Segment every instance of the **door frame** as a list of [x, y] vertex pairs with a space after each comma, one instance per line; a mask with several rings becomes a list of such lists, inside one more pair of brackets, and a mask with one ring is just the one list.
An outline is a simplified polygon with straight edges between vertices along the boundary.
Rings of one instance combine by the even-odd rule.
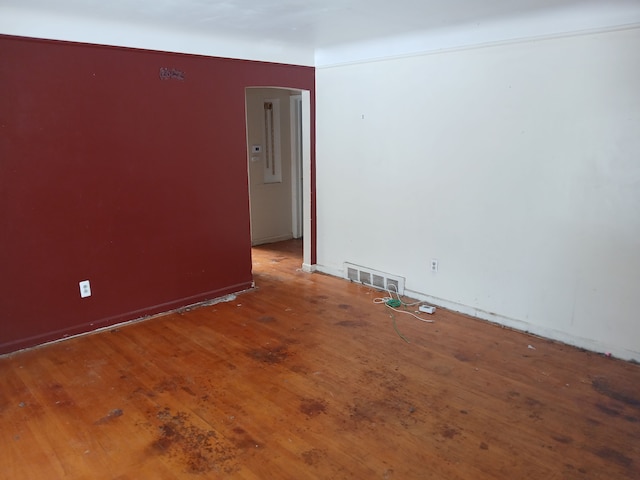
[[289, 96], [290, 101], [291, 157], [291, 183], [292, 205], [292, 233], [294, 240], [303, 237], [303, 169], [302, 148], [303, 144], [302, 137], [302, 94]]
[[[245, 132], [247, 137], [245, 141], [247, 153], [247, 174], [249, 201], [249, 207], [251, 202], [250, 193], [250, 167], [251, 155], [248, 137], [248, 114], [246, 106], [247, 90], [257, 88], [284, 90], [294, 93], [293, 97], [300, 97], [300, 107], [298, 111], [302, 144], [296, 147], [297, 151], [301, 153], [302, 178], [298, 183], [292, 176], [292, 190], [297, 190], [302, 196], [302, 224], [298, 226], [303, 239], [303, 262], [300, 268], [306, 272], [312, 272], [316, 270], [314, 249], [316, 244], [315, 218], [312, 214], [315, 204], [313, 196], [314, 189], [312, 184], [314, 180], [312, 161], [312, 144], [311, 91], [297, 88], [272, 86], [256, 86], [245, 87]], [[292, 217], [297, 206], [301, 202], [293, 202], [292, 209]], [[302, 184], [294, 188], [295, 183]], [[300, 174], [294, 178], [299, 179]], [[294, 163], [292, 156], [292, 168]], [[251, 223], [251, 214], [249, 218]]]

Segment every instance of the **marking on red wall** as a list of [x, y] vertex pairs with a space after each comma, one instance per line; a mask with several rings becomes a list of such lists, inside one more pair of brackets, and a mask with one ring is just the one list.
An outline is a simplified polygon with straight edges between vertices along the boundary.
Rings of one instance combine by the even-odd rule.
[[185, 80], [185, 76], [184, 72], [174, 68], [161, 67], [159, 72], [160, 80], [169, 80], [173, 79], [176, 80], [181, 80], [179, 81]]

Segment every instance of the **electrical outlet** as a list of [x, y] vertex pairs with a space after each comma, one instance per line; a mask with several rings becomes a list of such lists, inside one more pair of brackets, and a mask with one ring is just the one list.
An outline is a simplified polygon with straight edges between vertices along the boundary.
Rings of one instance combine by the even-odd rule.
[[81, 298], [85, 298], [91, 296], [91, 292], [90, 281], [87, 280], [79, 282], [80, 294]]
[[438, 271], [438, 260], [436, 259], [431, 259], [430, 266], [431, 271], [435, 273], [439, 272]]

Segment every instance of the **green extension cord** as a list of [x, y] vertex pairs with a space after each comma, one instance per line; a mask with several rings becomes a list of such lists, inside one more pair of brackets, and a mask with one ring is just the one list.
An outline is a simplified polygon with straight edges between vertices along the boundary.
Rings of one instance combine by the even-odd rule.
[[[393, 309], [398, 308], [402, 306], [402, 302], [398, 299], [397, 299], [392, 298], [385, 301], [385, 304]], [[410, 343], [408, 339], [399, 331], [396, 324], [396, 319], [392, 312], [390, 316], [391, 316], [393, 321], [393, 325], [394, 329], [396, 332], [405, 342]]]

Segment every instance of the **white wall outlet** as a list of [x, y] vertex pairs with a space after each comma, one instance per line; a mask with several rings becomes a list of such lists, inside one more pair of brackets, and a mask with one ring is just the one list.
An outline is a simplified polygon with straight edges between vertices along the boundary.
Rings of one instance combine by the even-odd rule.
[[81, 298], [85, 298], [91, 296], [91, 291], [90, 282], [89, 280], [85, 280], [80, 282], [79, 281], [80, 294]]
[[439, 263], [437, 259], [431, 259], [430, 266], [431, 271], [435, 273], [439, 272], [438, 271], [438, 265]]

